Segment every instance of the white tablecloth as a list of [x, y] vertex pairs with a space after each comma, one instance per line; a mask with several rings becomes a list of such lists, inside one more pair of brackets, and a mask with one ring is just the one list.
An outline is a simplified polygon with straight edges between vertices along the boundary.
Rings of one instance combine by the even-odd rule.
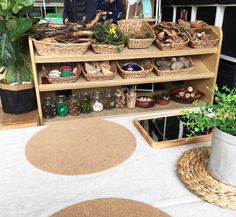
[[78, 176], [64, 176], [51, 174], [37, 169], [28, 162], [25, 156], [25, 146], [28, 140], [44, 127], [38, 127], [12, 130], [0, 131], [0, 211], [0, 216], [5, 217], [18, 217], [22, 216], [27, 217], [44, 217], [54, 213], [64, 208], [82, 201], [98, 198], [110, 198], [110, 197], [131, 199], [143, 202], [154, 206], [161, 209], [174, 217], [236, 217], [236, 212], [218, 207], [210, 204], [202, 200], [187, 189], [178, 178], [176, 172], [176, 164], [183, 152], [193, 147], [209, 144], [191, 145], [165, 149], [156, 150], [151, 148], [139, 133], [133, 125], [131, 117], [109, 119], [127, 127], [135, 135], [137, 142], [137, 146], [135, 152], [127, 161], [116, 167], [103, 172], [90, 175]]

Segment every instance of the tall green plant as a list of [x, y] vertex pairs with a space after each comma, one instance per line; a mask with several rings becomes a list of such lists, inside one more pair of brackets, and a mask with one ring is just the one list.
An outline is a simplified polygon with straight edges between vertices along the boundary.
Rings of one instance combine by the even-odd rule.
[[[190, 136], [200, 132], [203, 132], [212, 128], [216, 127], [226, 133], [236, 136], [236, 88], [230, 89], [226, 87], [223, 88], [223, 92], [219, 91], [218, 87], [216, 85], [215, 90], [215, 101], [214, 105], [207, 103], [203, 106], [196, 112], [191, 112], [185, 109], [183, 112], [184, 124], [190, 132]], [[195, 106], [199, 106], [199, 102], [195, 101], [194, 104]], [[214, 91], [209, 89], [209, 91]]]
[[28, 32], [32, 27], [34, 20], [26, 17], [26, 13], [32, 10], [34, 0], [1, 0], [0, 3], [0, 73], [6, 73], [6, 82], [8, 83], [26, 81], [33, 81], [32, 74], [30, 64], [26, 60], [22, 52], [27, 41], [26, 38]]

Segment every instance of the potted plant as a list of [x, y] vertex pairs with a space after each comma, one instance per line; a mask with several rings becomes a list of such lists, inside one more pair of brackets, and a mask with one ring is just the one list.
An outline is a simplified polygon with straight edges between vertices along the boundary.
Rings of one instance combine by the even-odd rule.
[[[213, 129], [212, 134], [212, 141], [211, 152], [209, 161], [208, 166], [209, 173], [215, 178], [221, 182], [227, 184], [231, 185], [236, 186], [236, 88], [230, 89], [226, 87], [223, 88], [222, 92], [215, 86], [215, 103], [212, 105], [208, 103], [201, 107], [197, 111], [191, 112], [187, 110], [183, 110], [184, 124], [190, 132], [190, 136], [194, 134], [208, 130]], [[199, 106], [199, 102], [193, 103], [197, 106]]]
[[0, 82], [1, 92], [1, 99], [2, 103], [3, 111], [9, 113], [15, 113], [17, 114], [27, 112], [36, 109], [36, 105], [35, 92], [33, 82], [33, 78], [30, 64], [26, 59], [25, 52], [25, 48], [27, 44], [27, 34], [32, 27], [34, 20], [26, 17], [26, 13], [30, 11], [33, 6], [34, 0], [1, 0], [0, 3], [0, 73], [5, 75], [5, 80]]

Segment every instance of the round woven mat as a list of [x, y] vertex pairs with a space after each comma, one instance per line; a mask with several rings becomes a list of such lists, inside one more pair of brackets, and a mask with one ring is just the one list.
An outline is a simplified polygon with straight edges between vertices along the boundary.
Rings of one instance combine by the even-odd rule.
[[236, 210], [236, 187], [230, 186], [222, 183], [213, 178], [209, 173], [207, 169], [210, 152], [210, 147], [202, 147], [200, 148], [194, 148], [184, 153], [178, 163], [178, 174], [180, 178], [191, 191], [198, 196], [210, 203], [229, 209]]
[[27, 144], [25, 152], [27, 158], [30, 163], [39, 169], [52, 173], [67, 175], [74, 175], [87, 174], [101, 171], [115, 166], [123, 162], [129, 158], [135, 150], [136, 144], [135, 136], [126, 128], [118, 124], [109, 121], [84, 119], [83, 120], [69, 121], [52, 125], [40, 131], [31, 138]]
[[108, 217], [168, 217], [170, 216], [160, 210], [149, 205], [143, 203], [130, 200], [122, 199], [96, 199], [94, 200], [86, 201], [72, 206], [64, 209], [51, 216], [54, 217]]

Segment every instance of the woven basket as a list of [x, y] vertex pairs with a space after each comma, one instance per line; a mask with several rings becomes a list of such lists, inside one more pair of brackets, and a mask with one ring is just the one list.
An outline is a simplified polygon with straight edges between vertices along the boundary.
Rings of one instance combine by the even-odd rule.
[[89, 47], [91, 43], [92, 42], [76, 43], [67, 44], [61, 43], [55, 43], [43, 41], [38, 41], [34, 39], [33, 40], [34, 46], [35, 46], [37, 51], [39, 55], [44, 56], [52, 56], [71, 55], [80, 55], [85, 53]]
[[109, 80], [113, 80], [115, 77], [117, 73], [117, 69], [116, 65], [114, 61], [109, 62], [112, 64], [110, 64], [111, 66], [111, 70], [109, 70], [113, 72], [113, 73], [108, 75], [104, 75], [102, 74], [96, 75], [90, 74], [85, 71], [84, 67], [82, 67], [82, 72], [84, 76], [87, 79], [85, 80], [92, 81], [98, 81]]
[[154, 71], [158, 76], [171, 76], [182, 75], [186, 75], [190, 73], [194, 68], [194, 65], [192, 59], [190, 57], [186, 57], [186, 58], [188, 61], [190, 65], [188, 68], [186, 68], [179, 70], [159, 70], [158, 67], [155, 62], [156, 62], [157, 59], [151, 59], [152, 65], [153, 63]]
[[92, 46], [94, 53], [99, 54], [108, 54], [117, 53], [121, 51], [123, 49], [124, 45], [117, 46], [105, 44], [92, 44]]
[[153, 42], [155, 41], [156, 37], [155, 33], [151, 27], [146, 21], [142, 20], [133, 19], [129, 19], [127, 20], [122, 20], [118, 21], [118, 25], [122, 32], [129, 37], [132, 35], [139, 37], [142, 36], [149, 35], [149, 38], [137, 39], [133, 38], [129, 38], [128, 47], [128, 48], [132, 48], [141, 49], [150, 47]]
[[155, 41], [155, 45], [161, 50], [176, 50], [183, 49], [189, 42], [189, 40], [187, 36], [186, 35], [186, 40], [180, 43], [173, 43], [169, 44], [171, 43], [166, 44], [162, 43], [157, 39]]
[[126, 71], [122, 69], [122, 67], [126, 62], [127, 64], [127, 60], [117, 61], [116, 60], [116, 64], [118, 68], [120, 74], [124, 79], [141, 78], [145, 77], [151, 73], [153, 69], [153, 66], [150, 60], [148, 59], [142, 59], [140, 60], [136, 60], [132, 62], [134, 62], [142, 66], [143, 66], [144, 70], [142, 71]]
[[[69, 83], [76, 82], [78, 79], [81, 73], [81, 65], [79, 64], [73, 63], [75, 64], [71, 64], [65, 63], [67, 64], [43, 64], [42, 66], [42, 70], [45, 76], [50, 83]], [[77, 65], [79, 68], [79, 74], [74, 76], [66, 77], [53, 78], [48, 76], [49, 72], [55, 69], [59, 69], [61, 67], [66, 65], [67, 66], [72, 66], [70, 67], [75, 68]]]

